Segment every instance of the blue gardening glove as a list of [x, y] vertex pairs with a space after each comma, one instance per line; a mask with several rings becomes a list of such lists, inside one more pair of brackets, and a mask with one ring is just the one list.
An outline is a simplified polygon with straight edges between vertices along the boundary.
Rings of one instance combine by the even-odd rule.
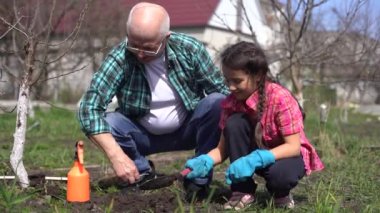
[[261, 169], [266, 167], [274, 163], [275, 161], [275, 157], [272, 152], [269, 151], [264, 149], [258, 149], [247, 155], [236, 160], [230, 165], [225, 174], [226, 182], [229, 185], [233, 183], [240, 182], [252, 177], [254, 173], [257, 169]]
[[188, 174], [187, 174], [186, 178], [191, 179], [202, 177], [206, 177], [210, 171], [213, 167], [214, 163], [213, 159], [208, 155], [206, 154], [204, 154], [189, 160], [186, 162], [185, 167], [190, 168], [192, 171]]

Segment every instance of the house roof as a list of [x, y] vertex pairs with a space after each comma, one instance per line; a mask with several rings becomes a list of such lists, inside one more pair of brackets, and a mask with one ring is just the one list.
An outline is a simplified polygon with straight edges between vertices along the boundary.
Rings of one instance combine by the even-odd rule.
[[[169, 13], [171, 20], [171, 27], [198, 27], [207, 26], [218, 6], [221, 0], [144, 0], [147, 2], [155, 3], [163, 6]], [[85, 16], [85, 20], [90, 20], [98, 25], [108, 21], [114, 22], [119, 20], [125, 23], [126, 20], [120, 20], [125, 18], [132, 6], [141, 1], [137, 0], [115, 0], [111, 1], [101, 0], [91, 2], [90, 7]], [[84, 3], [82, 2], [73, 5], [66, 2], [57, 1], [60, 6], [59, 8], [67, 12], [60, 19], [57, 24], [55, 32], [60, 33], [70, 32], [73, 30], [77, 23], [78, 18]], [[7, 28], [4, 24], [0, 23], [0, 32], [4, 32]], [[0, 6], [0, 12], [4, 8]]]
[[[171, 28], [182, 27], [198, 27], [207, 26], [218, 5], [221, 0], [146, 0], [146, 2], [156, 3], [163, 6], [168, 12], [171, 19]], [[88, 23], [87, 26], [94, 24], [105, 27], [108, 21], [117, 22], [121, 20], [123, 27], [130, 9], [137, 3], [142, 1], [134, 0], [117, 0], [110, 1], [100, 0], [92, 3], [91, 8], [86, 15], [85, 19], [89, 20], [93, 23]], [[58, 33], [71, 32], [75, 26], [80, 12], [77, 6], [76, 8], [68, 11], [67, 12], [58, 25], [56, 32]], [[98, 16], [100, 12], [103, 16]]]
[[[221, 0], [147, 0], [146, 2], [156, 3], [163, 6], [168, 12], [171, 19], [171, 27], [181, 27], [202, 26], [206, 26], [214, 13], [220, 1]], [[124, 0], [129, 8], [140, 1], [133, 0]]]

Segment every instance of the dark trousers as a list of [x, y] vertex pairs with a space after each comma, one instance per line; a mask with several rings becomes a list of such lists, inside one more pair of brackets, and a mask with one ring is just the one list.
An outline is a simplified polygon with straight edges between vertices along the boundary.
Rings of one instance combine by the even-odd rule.
[[[219, 93], [213, 93], [200, 100], [194, 112], [190, 113], [188, 117], [179, 129], [172, 133], [156, 135], [150, 133], [135, 120], [127, 117], [119, 112], [111, 112], [107, 113], [105, 119], [111, 128], [111, 133], [123, 150], [135, 163], [140, 173], [151, 169], [146, 156], [156, 153], [183, 150], [189, 150], [195, 148], [196, 156], [207, 153], [217, 146], [220, 136], [220, 130], [218, 126], [221, 111], [220, 102], [226, 97]], [[209, 179], [211, 182], [211, 175]]]
[[[295, 187], [300, 179], [305, 175], [304, 163], [301, 155], [296, 157], [288, 158], [278, 160], [273, 164], [265, 168], [255, 171], [256, 174], [262, 176], [266, 181], [266, 187], [269, 193], [275, 197], [283, 197], [288, 195], [291, 189]], [[235, 113], [228, 118], [223, 133], [230, 160], [231, 163], [240, 158], [249, 154], [258, 148], [253, 138], [255, 124], [251, 124], [247, 114], [241, 113]], [[252, 178], [247, 180], [247, 181], [231, 184], [231, 190], [247, 193], [254, 193], [257, 186]]]

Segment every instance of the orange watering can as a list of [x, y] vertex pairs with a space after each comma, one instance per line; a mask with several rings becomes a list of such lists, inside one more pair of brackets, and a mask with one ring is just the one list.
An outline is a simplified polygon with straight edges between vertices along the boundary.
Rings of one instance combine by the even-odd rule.
[[83, 164], [83, 151], [84, 153], [83, 145], [84, 147], [83, 141], [79, 141], [76, 143], [76, 147], [74, 163], [73, 167], [70, 170], [67, 175], [67, 201], [70, 202], [85, 202], [90, 200], [90, 179], [88, 171], [85, 168]]

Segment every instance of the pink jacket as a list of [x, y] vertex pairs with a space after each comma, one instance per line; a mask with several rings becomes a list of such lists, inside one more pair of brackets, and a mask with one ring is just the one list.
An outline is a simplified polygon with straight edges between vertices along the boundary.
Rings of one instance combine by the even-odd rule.
[[[272, 148], [284, 143], [283, 135], [284, 136], [300, 133], [301, 147], [301, 153], [304, 161], [306, 173], [308, 176], [313, 171], [323, 170], [324, 166], [318, 155], [306, 136], [304, 130], [302, 114], [300, 110], [297, 102], [288, 90], [278, 84], [267, 81], [265, 90], [266, 94], [266, 104], [260, 121], [263, 132], [263, 142], [267, 147]], [[223, 111], [219, 125], [222, 129], [224, 128], [226, 119], [232, 114], [236, 112], [241, 112], [246, 113], [254, 120], [257, 114], [258, 98], [258, 91], [256, 90], [244, 103], [235, 99], [234, 95], [229, 95], [222, 103]]]

